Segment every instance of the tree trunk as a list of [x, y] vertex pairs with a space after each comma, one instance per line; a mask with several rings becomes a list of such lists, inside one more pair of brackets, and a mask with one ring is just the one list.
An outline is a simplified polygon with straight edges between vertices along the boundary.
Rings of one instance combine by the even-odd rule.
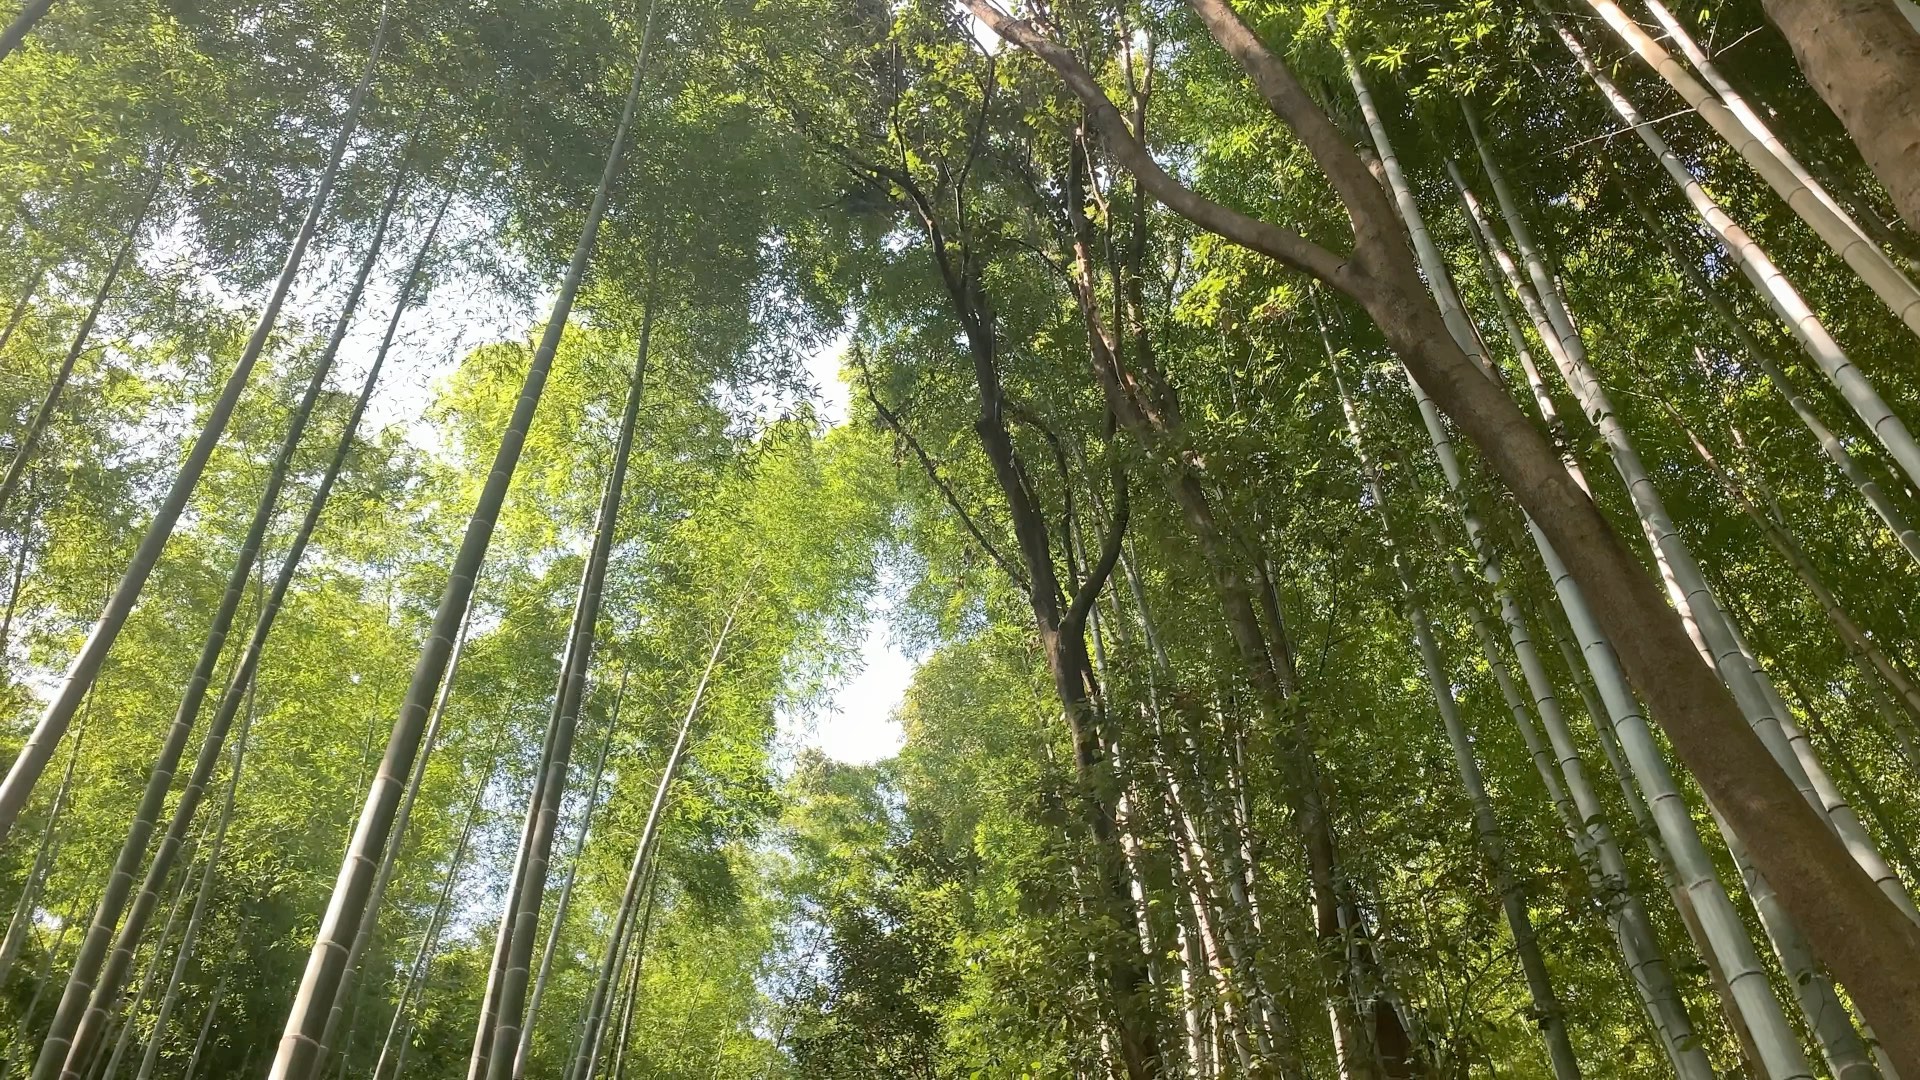
[[577, 1080], [590, 1078], [596, 1066], [613, 993], [620, 952], [626, 938], [653, 855], [671, 787], [686, 751], [692, 726], [732, 628], [735, 614], [748, 593], [741, 591], [720, 630], [663, 768], [635, 853], [617, 915], [587, 1007], [585, 1028], [577, 1056], [569, 1073]]
[[345, 952], [364, 915], [373, 875], [388, 842], [397, 805], [423, 736], [427, 714], [447, 669], [454, 636], [470, 600], [474, 579], [481, 566], [576, 295], [590, 259], [637, 109], [644, 68], [636, 66], [610, 152], [554, 307], [526, 375], [478, 501], [449, 572], [448, 581], [375, 778], [354, 831], [270, 1071], [270, 1080], [303, 1080], [309, 1072], [344, 969]]
[[1461, 426], [1549, 539], [1564, 550], [1600, 623], [1620, 649], [1620, 658], [1703, 787], [1743, 834], [1766, 839], [1754, 853], [1829, 966], [1840, 974], [1902, 1068], [1920, 1076], [1920, 988], [1909, 975], [1920, 968], [1920, 932], [1859, 869], [1842, 843], [1772, 764], [1766, 747], [1747, 725], [1726, 689], [1692, 652], [1687, 634], [1656, 586], [1597, 508], [1560, 466], [1550, 445], [1509, 400], [1454, 344], [1428, 298], [1385, 197], [1343, 136], [1287, 69], [1222, 0], [1191, 0], [1217, 39], [1253, 78], [1271, 108], [1299, 136], [1339, 193], [1355, 229], [1356, 249], [1346, 257], [1307, 242], [1300, 234], [1235, 212], [1180, 185], [1139, 144], [1101, 88], [1072, 52], [983, 0], [968, 0], [968, 10], [1005, 39], [1040, 56], [1067, 82], [1124, 167], [1168, 207], [1227, 239], [1333, 284], [1361, 303], [1436, 403]]
[[160, 999], [160, 1007], [136, 1080], [151, 1080], [172, 1012], [179, 1000], [180, 989], [187, 973], [218, 875], [219, 862], [227, 830], [231, 821], [244, 759], [248, 734], [254, 715], [250, 692], [248, 714], [235, 741], [230, 774], [222, 806], [208, 851], [197, 894], [179, 945], [168, 982]]
[[620, 686], [613, 703], [588, 790], [581, 821], [568, 862], [568, 869], [556, 905], [539, 966], [528, 1000], [525, 1020], [515, 1057], [514, 1074], [516, 1080], [524, 1074], [531, 1053], [533, 1033], [567, 916], [585, 846], [593, 820], [608, 754], [617, 731], [629, 673], [623, 670]]
[[23, 9], [0, 34], [0, 60], [2, 60], [18, 47], [40, 19], [46, 15], [51, 8], [54, 0], [28, 0]]
[[[55, 694], [0, 786], [0, 841], [4, 841], [124, 625], [230, 419], [254, 365], [267, 344], [327, 202], [347, 146], [355, 130], [386, 39], [387, 22], [384, 10], [359, 81], [349, 96], [346, 111], [308, 204], [308, 209], [260, 317], [218, 399], [203, 417], [198, 435], [143, 536], [133, 558]], [[35, 1080], [48, 1080], [61, 1061], [36, 1066]]]
[[67, 805], [84, 736], [84, 723], [82, 730], [77, 732], [60, 783], [48, 812], [48, 819], [20, 895], [8, 923], [4, 938], [0, 940], [0, 986], [4, 986], [32, 928], [39, 900], [60, 845], [58, 840], [62, 815]]
[[[1482, 576], [1495, 593], [1510, 644], [1546, 730], [1560, 771], [1573, 798], [1575, 848], [1583, 849], [1634, 982], [1665, 1050], [1680, 1077], [1711, 1079], [1712, 1071], [1677, 992], [1646, 913], [1632, 893], [1625, 863], [1608, 829], [1602, 808], [1589, 783], [1558, 704], [1557, 695], [1534, 646], [1524, 618], [1507, 585], [1492, 543], [1465, 493], [1461, 465], [1433, 402], [1409, 373], [1408, 381], [1448, 487], [1461, 515]], [[1458, 345], [1469, 354], [1483, 345], [1432, 240], [1357, 61], [1348, 51], [1344, 59], [1401, 219], [1408, 230], [1435, 301]], [[1488, 662], [1511, 702], [1518, 695], [1495, 649], [1489, 648]], [[1572, 1062], [1570, 1046], [1554, 1046], [1554, 1033], [1547, 1032], [1557, 1071]], [[1359, 416], [1341, 388], [1356, 446], [1360, 446]], [[1524, 733], [1532, 725], [1522, 704], [1512, 709]], [[1320, 331], [1331, 364], [1338, 361], [1323, 322]], [[1451, 685], [1432, 672], [1436, 696]], [[1484, 354], [1480, 366], [1491, 374], [1496, 368]], [[1407, 582], [1409, 602], [1415, 602], [1412, 582]], [[1385, 504], [1375, 499], [1384, 523]], [[1480, 628], [1491, 647], [1491, 631]]]
[[411, 963], [385, 1039], [371, 1075], [371, 1080], [380, 1080], [390, 1055], [396, 1058], [395, 1078], [399, 1076], [399, 1059], [405, 1048], [398, 1043], [407, 1024], [409, 1007], [423, 986], [441, 930], [450, 910], [453, 894], [474, 830], [480, 819], [483, 798], [492, 778], [494, 765], [490, 764], [486, 774], [474, 789], [460, 834], [446, 872], [438, 900], [423, 932], [420, 944]]
[[1762, 6], [1787, 40], [1804, 75], [1844, 125], [1909, 228], [1920, 231], [1920, 170], [1915, 164], [1920, 147], [1920, 32], [1891, 0], [1762, 0]]
[[1913, 333], [1920, 334], [1920, 292], [1827, 194], [1766, 127], [1763, 121], [1722, 78], [1677, 20], [1656, 0], [1648, 5], [1668, 33], [1715, 87], [1710, 92], [1612, 0], [1587, 0], [1589, 4], [1630, 47], [1690, 104], [1726, 143], [1738, 152], [1786, 203]]
[[[999, 346], [978, 262], [966, 252], [967, 236], [949, 237], [933, 203], [909, 173], [885, 172], [888, 179], [906, 192], [928, 238], [932, 258], [967, 344], [978, 408], [974, 431], [1010, 517], [1024, 576], [976, 531], [975, 536], [1026, 597], [1074, 750], [1073, 770], [1079, 799], [1097, 862], [1097, 901], [1109, 926], [1129, 926], [1134, 922], [1131, 893], [1114, 810], [1116, 786], [1101, 743], [1101, 705], [1091, 696], [1092, 669], [1086, 641], [1086, 621], [1097, 596], [1111, 574], [1127, 524], [1123, 478], [1116, 478], [1116, 513], [1098, 561], [1069, 598], [1055, 568], [1055, 538], [1025, 478], [1026, 469], [1012, 442], [999, 369]], [[1115, 1015], [1120, 1058], [1130, 1080], [1146, 1080], [1163, 1074], [1158, 1038], [1149, 1010], [1152, 978], [1131, 933], [1127, 944], [1109, 940], [1101, 945], [1096, 974], [1100, 992]], [[883, 421], [910, 440], [900, 421], [872, 396]]]
[[[1490, 245], [1517, 294], [1521, 296], [1569, 385], [1607, 439], [1669, 585], [1675, 605], [1686, 615], [1703, 659], [1712, 657], [1729, 686], [1743, 686], [1742, 710], [1769, 739], [1769, 751], [1811, 804], [1837, 826], [1785, 732], [1777, 709], [1769, 702], [1770, 685], [1751, 667], [1739, 649], [1735, 631], [1708, 590], [1703, 576], [1669, 520], [1597, 379], [1584, 364], [1584, 346], [1504, 181], [1483, 140], [1479, 142], [1482, 159], [1515, 239], [1527, 261], [1532, 286], [1520, 279], [1510, 257], [1496, 241]], [[1788, 1030], [1771, 994], [1762, 999], [1759, 985], [1748, 985], [1742, 1012], [1764, 1070], [1770, 1075], [1798, 1075], [1807, 1067], [1797, 1038]], [[1796, 978], [1795, 993], [1829, 1060], [1844, 1063], [1856, 1058], [1857, 1036], [1804, 978]], [[1797, 928], [1778, 906], [1778, 895], [1755, 874], [1746, 874], [1752, 896], [1777, 955], [1786, 960], [1806, 955]], [[1730, 973], [1749, 971], [1749, 943], [1722, 932], [1722, 941], [1741, 955], [1721, 952]], [[1728, 984], [1737, 994], [1740, 974], [1732, 974]], [[1732, 913], [1716, 911], [1708, 927]], [[1738, 846], [1732, 832], [1722, 827], [1730, 846]], [[1648, 776], [1654, 786], [1663, 785], [1660, 776]]]

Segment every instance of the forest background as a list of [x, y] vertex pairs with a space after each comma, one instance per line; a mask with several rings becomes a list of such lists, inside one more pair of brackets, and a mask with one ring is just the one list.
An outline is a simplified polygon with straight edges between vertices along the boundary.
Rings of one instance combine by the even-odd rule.
[[0, 625], [8, 773], [0, 793], [0, 1076], [743, 1077], [1834, 1077], [1920, 1076], [1919, 683], [1915, 676], [1920, 308], [1920, 15], [1905, 0], [1495, 3], [713, 3], [31, 0], [0, 37]]

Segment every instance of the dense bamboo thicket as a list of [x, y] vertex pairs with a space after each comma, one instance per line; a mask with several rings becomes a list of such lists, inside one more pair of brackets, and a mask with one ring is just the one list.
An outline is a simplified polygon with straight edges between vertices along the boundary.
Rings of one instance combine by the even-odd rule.
[[[32, 0], [0, 15], [0, 733], [0, 1077], [558, 1080], [1295, 1080], [1920, 1079], [1920, 285], [1920, 11], [1904, 0], [1541, 0], [1529, 5], [981, 0], [416, 4]], [[910, 659], [898, 702], [846, 690], [886, 645]], [[842, 761], [815, 734], [852, 725], [879, 742]]]

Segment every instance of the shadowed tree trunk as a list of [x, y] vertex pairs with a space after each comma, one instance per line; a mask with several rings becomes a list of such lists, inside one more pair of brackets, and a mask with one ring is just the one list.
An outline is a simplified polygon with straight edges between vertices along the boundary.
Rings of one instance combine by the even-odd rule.
[[51, 10], [54, 0], [28, 0], [19, 14], [0, 33], [0, 61], [4, 59], [19, 46], [37, 23]]

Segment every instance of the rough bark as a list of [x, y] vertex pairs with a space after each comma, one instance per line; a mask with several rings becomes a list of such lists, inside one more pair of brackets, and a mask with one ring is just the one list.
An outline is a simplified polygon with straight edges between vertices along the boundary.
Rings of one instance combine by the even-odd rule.
[[1892, 0], [1763, 0], [1763, 7], [1788, 42], [1804, 75], [1846, 128], [1908, 227], [1920, 232], [1920, 29], [1909, 23]]

